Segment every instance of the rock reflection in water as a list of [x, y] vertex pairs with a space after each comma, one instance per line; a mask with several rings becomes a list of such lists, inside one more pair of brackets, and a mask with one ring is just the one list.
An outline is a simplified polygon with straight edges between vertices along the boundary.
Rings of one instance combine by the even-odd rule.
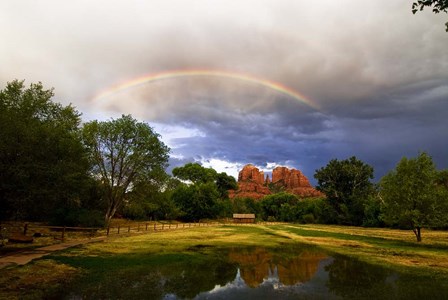
[[[331, 294], [325, 284], [328, 278], [327, 273], [325, 269], [333, 260], [323, 253], [296, 247], [278, 250], [258, 247], [256, 248], [239, 248], [229, 249], [228, 256], [228, 261], [237, 265], [235, 278], [224, 285], [216, 285], [212, 290], [200, 292], [193, 299], [306, 299], [312, 297], [312, 299], [336, 299], [337, 297]], [[179, 299], [175, 293], [165, 295], [165, 299]]]
[[[330, 293], [323, 283], [326, 279], [324, 278], [306, 283], [302, 283], [299, 281], [292, 285], [287, 285], [282, 282], [279, 276], [278, 268], [274, 266], [274, 269], [269, 271], [266, 277], [255, 287], [248, 286], [241, 274], [241, 270], [238, 269], [235, 279], [223, 286], [217, 285], [210, 291], [199, 293], [194, 299], [198, 300], [207, 299], [293, 299], [337, 299], [338, 297]], [[321, 263], [318, 269], [324, 269], [325, 265], [331, 262], [331, 259], [327, 259], [325, 263]], [[179, 299], [172, 294], [164, 299]]]
[[321, 252], [315, 252], [307, 250], [301, 250], [293, 249], [279, 253], [271, 252], [264, 248], [259, 247], [251, 249], [232, 249], [229, 253], [229, 260], [238, 264], [241, 270], [241, 274], [248, 286], [252, 287], [256, 287], [273, 272], [278, 276], [280, 282], [286, 285], [293, 285], [300, 282], [306, 282], [310, 280], [318, 270], [319, 262], [329, 257]]

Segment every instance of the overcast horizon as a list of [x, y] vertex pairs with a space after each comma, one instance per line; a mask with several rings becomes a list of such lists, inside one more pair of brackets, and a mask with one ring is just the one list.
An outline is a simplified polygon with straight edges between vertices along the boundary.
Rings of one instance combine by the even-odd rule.
[[170, 169], [188, 162], [197, 162], [235, 176], [244, 165], [250, 163], [269, 173], [277, 165], [299, 168], [315, 185], [314, 172], [335, 158], [344, 159], [354, 156], [375, 168], [375, 182], [394, 167], [403, 156], [414, 157], [424, 150], [433, 158], [438, 169], [448, 168], [448, 34], [444, 29], [448, 14], [433, 14], [430, 9], [413, 15], [411, 11], [412, 1], [323, 0], [315, 1], [294, 0], [202, 1], [183, 0], [163, 1], [109, 1], [5, 0], [0, 2], [0, 34], [2, 41], [0, 48], [0, 90], [13, 79], [24, 80], [26, 85], [41, 81], [45, 88], [55, 88], [54, 100], [65, 105], [72, 103], [83, 115], [83, 121], [97, 119], [104, 120], [126, 114], [151, 124], [171, 149]]

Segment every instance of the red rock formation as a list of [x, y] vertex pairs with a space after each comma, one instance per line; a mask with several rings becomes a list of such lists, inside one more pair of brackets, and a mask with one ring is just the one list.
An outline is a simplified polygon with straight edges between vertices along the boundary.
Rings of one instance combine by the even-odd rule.
[[263, 171], [259, 171], [259, 169], [254, 166], [250, 164], [244, 166], [242, 170], [239, 172], [238, 181], [239, 182], [253, 182], [259, 184], [264, 184], [265, 182], [264, 175]]
[[272, 181], [274, 184], [279, 183], [283, 185], [287, 189], [292, 189], [300, 187], [311, 187], [311, 186], [307, 178], [303, 175], [301, 171], [294, 169], [289, 169], [285, 167], [277, 167], [273, 170], [272, 177]]
[[229, 191], [229, 197], [232, 198], [238, 197], [243, 198], [250, 198], [259, 199], [267, 195], [271, 194], [270, 190], [265, 184], [264, 173], [254, 166], [250, 164], [243, 167], [243, 169], [239, 172], [238, 181], [238, 191]]
[[[229, 191], [229, 197], [232, 198], [238, 197], [242, 198], [247, 197], [257, 199], [259, 199], [272, 193], [267, 186], [271, 183], [269, 176], [264, 177], [264, 173], [254, 166], [250, 164], [244, 167], [239, 173], [238, 180], [238, 190], [234, 191]], [[277, 167], [273, 170], [272, 177], [272, 183], [280, 188], [282, 188], [286, 191], [303, 197], [320, 197], [324, 195], [312, 187], [308, 179], [303, 174], [301, 171], [294, 169], [289, 169], [285, 167]]]
[[272, 183], [278, 186], [286, 188], [285, 190], [294, 194], [304, 197], [318, 197], [324, 195], [312, 187], [308, 180], [301, 171], [294, 169], [289, 169], [285, 167], [277, 167], [273, 170], [272, 177]]

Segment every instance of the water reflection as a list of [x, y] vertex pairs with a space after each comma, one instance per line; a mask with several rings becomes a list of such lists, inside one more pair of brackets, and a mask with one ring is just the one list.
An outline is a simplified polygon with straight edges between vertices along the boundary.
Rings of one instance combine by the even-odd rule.
[[272, 273], [275, 273], [281, 283], [288, 285], [292, 285], [309, 281], [315, 274], [318, 270], [319, 262], [324, 259], [329, 258], [325, 253], [295, 248], [289, 249], [276, 253], [265, 248], [258, 247], [249, 249], [241, 249], [235, 248], [230, 250], [229, 255], [229, 260], [238, 264], [241, 270], [241, 274], [248, 286], [255, 288], [266, 278], [270, 278]]
[[[448, 299], [448, 288], [445, 283], [437, 282], [429, 278], [419, 278], [396, 274], [387, 269], [374, 266], [341, 256], [330, 256], [323, 252], [302, 246], [286, 246], [280, 249], [256, 248], [236, 248], [216, 251], [212, 255], [208, 252], [199, 255], [177, 254], [165, 254], [158, 256], [110, 258], [120, 260], [121, 266], [115, 270], [105, 270], [101, 274], [93, 274], [65, 289], [57, 298], [76, 299], [238, 299], [423, 299]], [[112, 265], [110, 261], [103, 261], [105, 268]]]
[[[235, 248], [229, 250], [227, 256], [229, 262], [237, 265], [236, 274], [233, 280], [228, 282], [224, 285], [217, 285], [212, 289], [208, 291], [198, 293], [193, 299], [310, 299], [337, 299], [337, 296], [331, 294], [325, 284], [328, 278], [325, 268], [334, 260], [324, 253], [296, 247], [277, 250], [258, 247], [245, 249]], [[166, 294], [164, 299], [180, 299], [175, 293]]]

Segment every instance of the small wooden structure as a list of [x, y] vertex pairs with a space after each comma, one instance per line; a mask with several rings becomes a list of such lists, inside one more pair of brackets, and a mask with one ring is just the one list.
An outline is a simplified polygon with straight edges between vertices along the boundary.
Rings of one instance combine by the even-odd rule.
[[233, 219], [234, 223], [255, 223], [255, 214], [233, 214]]

